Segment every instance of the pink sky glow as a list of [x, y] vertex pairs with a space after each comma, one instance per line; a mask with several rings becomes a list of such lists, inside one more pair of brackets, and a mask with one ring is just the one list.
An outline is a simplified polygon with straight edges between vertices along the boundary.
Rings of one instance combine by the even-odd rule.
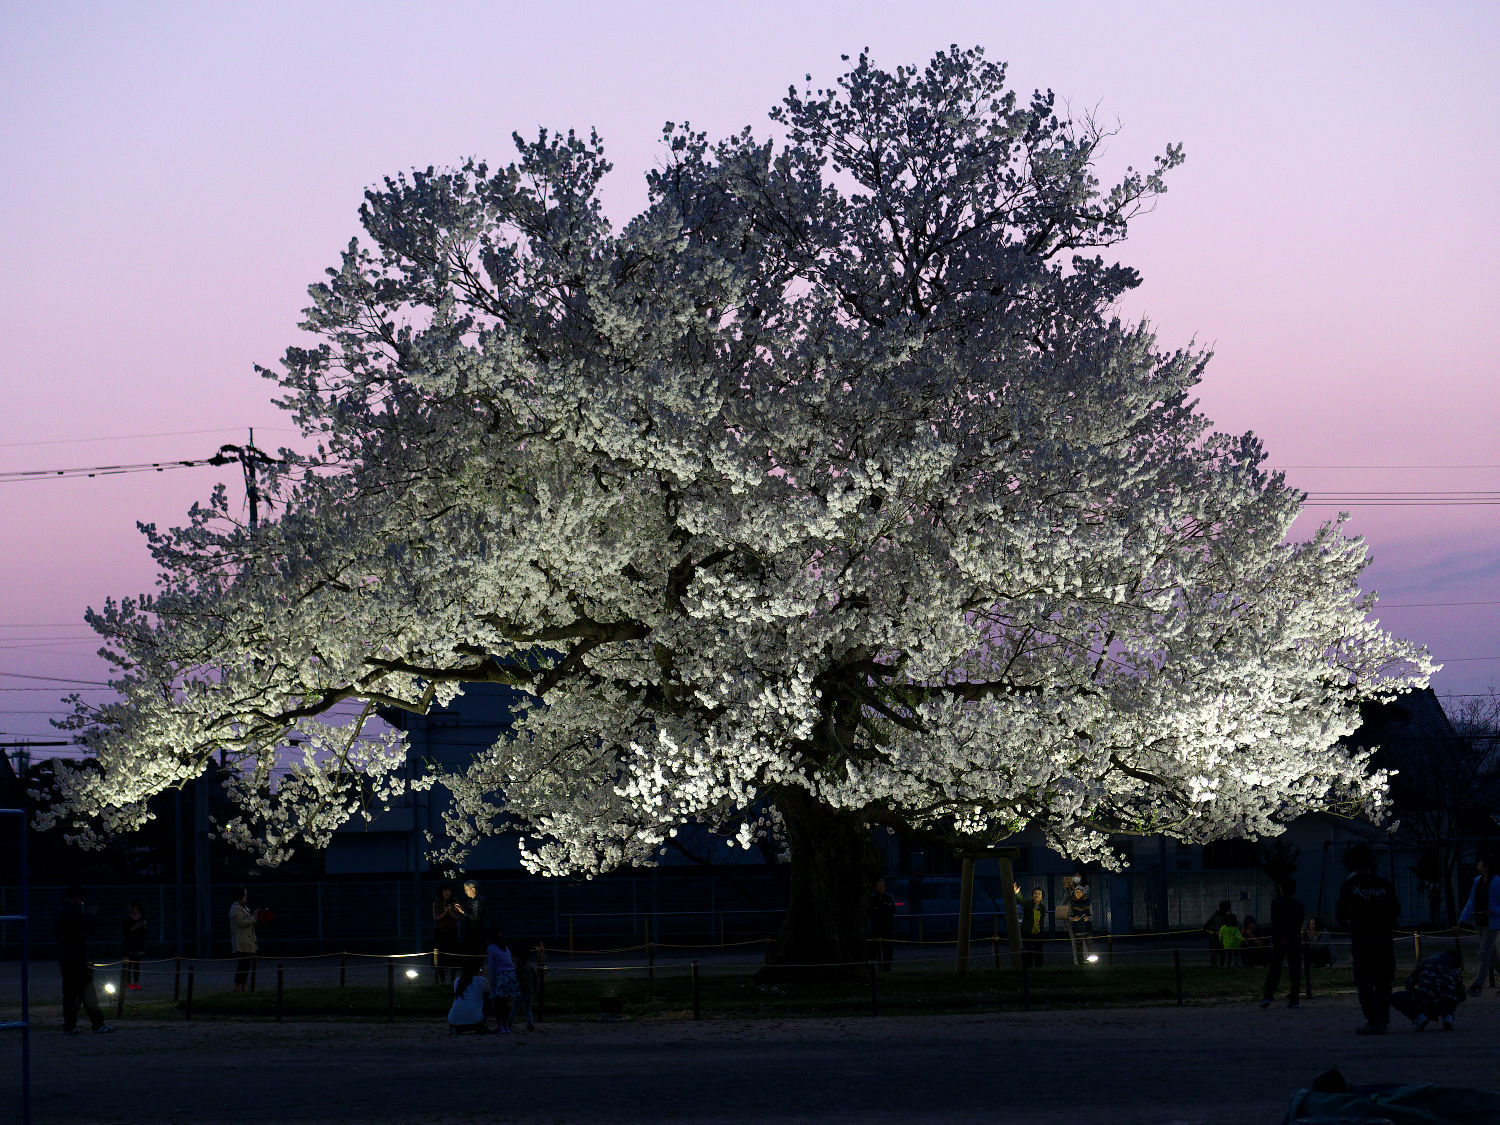
[[[598, 127], [617, 167], [608, 202], [618, 218], [638, 205], [663, 122], [688, 120], [713, 136], [751, 125], [766, 133], [765, 110], [806, 73], [828, 80], [863, 46], [884, 66], [922, 62], [947, 44], [978, 45], [1009, 63], [1015, 88], [1051, 87], [1072, 107], [1121, 124], [1105, 168], [1147, 162], [1169, 142], [1183, 142], [1189, 159], [1120, 253], [1145, 276], [1123, 311], [1152, 320], [1165, 344], [1207, 343], [1216, 351], [1200, 399], [1221, 430], [1254, 430], [1297, 487], [1345, 496], [1431, 490], [1500, 494], [1495, 335], [1500, 184], [1500, 6], [1485, 2], [1029, 3], [766, 2], [753, 4], [441, 3], [323, 0], [307, 3], [10, 3], [0, 15], [0, 280], [0, 473], [203, 457], [253, 426], [263, 448], [296, 440], [251, 364], [274, 364], [295, 333], [306, 290], [354, 233], [361, 191], [388, 173], [475, 156], [507, 162], [512, 130]], [[198, 470], [0, 484], [6, 540], [0, 572], [0, 740], [59, 737], [48, 725], [67, 686], [22, 676], [103, 679], [82, 609], [150, 588], [153, 572], [135, 521], [174, 523], [221, 478], [242, 496], [234, 469]], [[1433, 684], [1441, 695], [1483, 693], [1500, 679], [1500, 506], [1355, 506], [1351, 527], [1371, 541], [1385, 624], [1448, 662]], [[1311, 508], [1298, 532], [1337, 509]]]

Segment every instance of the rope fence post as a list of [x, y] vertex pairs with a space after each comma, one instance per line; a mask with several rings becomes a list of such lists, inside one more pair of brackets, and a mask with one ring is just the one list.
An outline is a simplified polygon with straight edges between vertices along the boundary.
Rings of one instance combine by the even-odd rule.
[[571, 916], [569, 917], [568, 938], [568, 950], [571, 955], [576, 953], [575, 938], [575, 919]]
[[1000, 949], [1000, 934], [997, 932], [992, 935], [992, 949], [994, 968], [997, 972], [1001, 970]]
[[180, 1000], [181, 992], [182, 962], [182, 957], [175, 958], [174, 975], [174, 983], [173, 1002], [176, 1003]]
[[1113, 966], [1114, 942], [1114, 936], [1112, 932], [1106, 935], [1106, 965]]
[[256, 991], [258, 968], [258, 955], [252, 955], [251, 959], [249, 979], [249, 990], [252, 994]]
[[347, 967], [347, 953], [340, 951], [339, 958], [339, 986], [342, 990], [346, 985]]
[[655, 980], [655, 966], [652, 919], [651, 914], [645, 914], [643, 918], [648, 979]]
[[1303, 946], [1301, 955], [1303, 959], [1303, 977], [1305, 998], [1309, 999], [1313, 998], [1312, 974], [1313, 962], [1311, 946]]
[[187, 972], [187, 981], [184, 1005], [184, 1018], [190, 1021], [192, 1017], [192, 1005], [194, 990], [195, 966], [189, 965]]
[[1414, 947], [1414, 955], [1416, 963], [1422, 961], [1422, 934], [1418, 931], [1413, 931]]
[[1176, 1006], [1180, 1007], [1185, 1005], [1182, 965], [1181, 948], [1173, 946], [1173, 957], [1176, 997]]
[[695, 959], [691, 961], [691, 987], [693, 1020], [702, 1020], [700, 988], [700, 968], [699, 961]]
[[1454, 950], [1460, 972], [1464, 972], [1464, 964], [1461, 937], [1455, 934], [1454, 941]]
[[387, 965], [387, 1022], [394, 1022], [395, 1014], [395, 962], [388, 960]]
[[879, 1016], [879, 975], [877, 962], [872, 960], [868, 964], [871, 999], [871, 1014], [874, 1018]]
[[275, 1016], [276, 1022], [283, 1022], [284, 973], [285, 969], [284, 964], [277, 964], [275, 1003]]

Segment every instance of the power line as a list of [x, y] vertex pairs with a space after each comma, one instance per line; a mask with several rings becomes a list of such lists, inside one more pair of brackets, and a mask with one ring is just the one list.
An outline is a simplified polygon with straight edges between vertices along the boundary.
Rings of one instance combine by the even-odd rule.
[[212, 458], [61, 469], [53, 470], [34, 470], [10, 472], [0, 472], [0, 483], [18, 483], [37, 480], [122, 475], [145, 472], [163, 472], [177, 469], [210, 465], [228, 464], [228, 460], [216, 456]]
[[88, 681], [71, 678], [62, 678], [35, 674], [8, 672], [0, 671], [0, 676], [11, 678], [21, 678], [41, 680], [69, 684], [76, 684], [91, 685], [103, 687], [108, 687], [112, 685], [102, 681]]
[[[239, 431], [242, 427], [235, 426], [185, 431], [178, 431], [94, 437], [0, 443], [0, 448], [12, 448], [51, 445], [117, 441], [174, 436], [188, 436]], [[293, 433], [301, 432], [293, 428], [279, 427], [265, 427], [272, 432]]]

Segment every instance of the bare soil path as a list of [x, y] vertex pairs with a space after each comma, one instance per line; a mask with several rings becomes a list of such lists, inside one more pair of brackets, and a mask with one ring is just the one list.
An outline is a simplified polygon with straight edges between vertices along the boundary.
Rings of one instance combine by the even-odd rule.
[[[1329, 1067], [1339, 1067], [1352, 1083], [1433, 1082], [1452, 1085], [1500, 1087], [1500, 1000], [1488, 996], [1462, 1005], [1457, 1033], [1411, 1032], [1403, 1023], [1385, 1037], [1355, 1037], [1355, 1005], [1345, 998], [1309, 1002], [1299, 1011], [1241, 1005], [953, 1016], [780, 1021], [564, 1023], [527, 1035], [447, 1038], [445, 1028], [419, 1024], [127, 1022], [114, 1035], [63, 1037], [54, 1021], [34, 1034], [34, 1118], [38, 1125], [218, 1125], [224, 1123], [476, 1125], [480, 1123], [816, 1122], [822, 1125], [881, 1122], [1088, 1122], [1104, 1125], [1276, 1125], [1292, 1091]], [[0, 1040], [0, 1120], [11, 1120], [18, 1107], [19, 1053], [13, 1041]]]

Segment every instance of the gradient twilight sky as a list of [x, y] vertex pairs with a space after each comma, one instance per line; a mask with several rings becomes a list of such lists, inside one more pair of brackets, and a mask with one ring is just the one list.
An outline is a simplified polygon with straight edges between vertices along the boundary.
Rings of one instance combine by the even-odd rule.
[[[1120, 254], [1145, 274], [1125, 313], [1151, 317], [1166, 345], [1207, 342], [1216, 350], [1200, 397], [1221, 430], [1255, 430], [1298, 487], [1343, 495], [1430, 490], [1500, 493], [1500, 423], [1495, 334], [1500, 247], [1500, 3], [1484, 2], [1185, 2], [780, 0], [750, 4], [305, 1], [293, 3], [5, 3], [0, 13], [0, 453], [0, 473], [206, 456], [253, 425], [264, 448], [296, 440], [251, 364], [274, 364], [295, 333], [306, 290], [354, 232], [362, 190], [388, 173], [475, 156], [507, 162], [512, 130], [598, 127], [617, 166], [608, 204], [619, 219], [637, 206], [664, 120], [688, 121], [714, 135], [751, 125], [766, 133], [765, 111], [806, 72], [827, 81], [864, 45], [883, 66], [922, 62], [947, 44], [977, 45], [1010, 64], [1015, 88], [1050, 87], [1075, 108], [1121, 124], [1105, 172], [1182, 141], [1189, 157], [1154, 214], [1141, 219]], [[48, 736], [63, 684], [20, 677], [103, 678], [80, 616], [85, 606], [150, 588], [152, 568], [134, 522], [174, 523], [222, 477], [242, 496], [233, 470], [0, 483], [0, 741]], [[1352, 528], [1370, 540], [1375, 561], [1367, 579], [1391, 607], [1381, 620], [1449, 662], [1433, 684], [1443, 696], [1483, 692], [1500, 679], [1500, 506], [1354, 507]], [[1313, 508], [1298, 530], [1333, 511]]]

